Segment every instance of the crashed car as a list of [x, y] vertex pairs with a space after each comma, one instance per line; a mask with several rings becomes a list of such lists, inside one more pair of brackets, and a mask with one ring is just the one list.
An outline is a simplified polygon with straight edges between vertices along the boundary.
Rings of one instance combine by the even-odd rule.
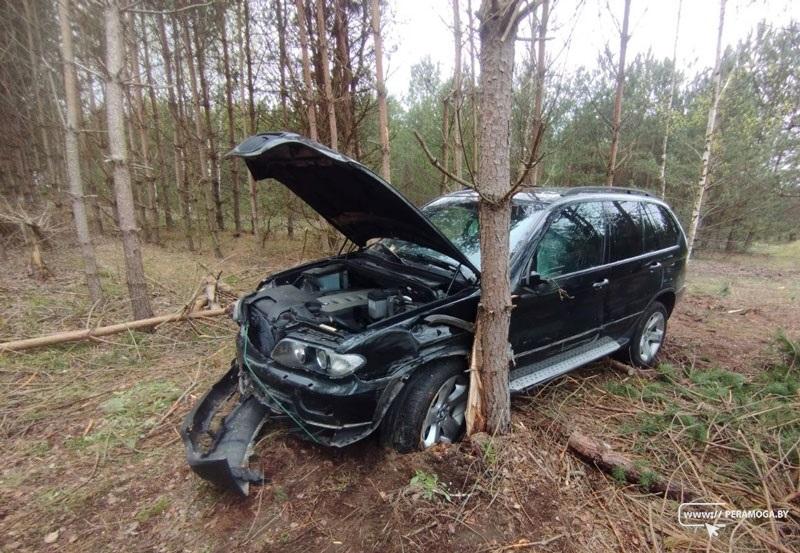
[[[309, 205], [350, 241], [340, 254], [271, 275], [235, 304], [231, 317], [239, 324], [236, 358], [227, 373], [199, 400], [180, 428], [190, 466], [199, 476], [244, 495], [264, 477], [247, 466], [253, 443], [263, 425], [272, 418], [286, 420], [302, 436], [321, 445], [344, 447], [379, 431], [382, 442], [402, 453], [458, 440], [464, 432], [468, 382], [467, 368], [480, 292], [478, 198], [471, 190], [442, 196], [419, 209], [362, 164], [294, 133], [265, 133], [247, 139], [229, 154], [243, 159], [255, 180], [276, 179]], [[631, 364], [651, 365], [665, 337], [667, 321], [683, 286], [687, 250], [684, 233], [668, 205], [651, 195], [632, 189], [580, 187], [563, 189], [536, 189], [515, 194], [512, 207], [509, 270], [514, 302], [509, 339], [514, 356], [509, 378], [512, 393], [519, 393], [609, 354], [622, 355]]]

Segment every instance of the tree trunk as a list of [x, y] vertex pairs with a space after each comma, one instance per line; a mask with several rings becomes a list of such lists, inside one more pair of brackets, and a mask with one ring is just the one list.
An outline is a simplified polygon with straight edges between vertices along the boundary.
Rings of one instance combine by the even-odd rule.
[[[541, 4], [542, 12], [538, 27], [538, 47], [536, 65], [536, 77], [534, 97], [533, 122], [530, 138], [531, 160], [537, 160], [541, 142], [540, 135], [543, 131], [543, 109], [544, 83], [546, 75], [546, 40], [549, 16], [549, 0], [542, 0]], [[529, 184], [534, 187], [538, 186], [541, 168], [538, 162], [530, 170]]]
[[450, 171], [450, 97], [448, 92], [443, 99], [442, 120], [442, 165], [445, 171], [442, 174], [442, 178], [440, 186], [440, 194], [443, 195], [449, 192], [449, 178], [446, 172]]
[[317, 36], [319, 48], [319, 54], [321, 61], [322, 76], [329, 127], [330, 141], [329, 145], [334, 150], [338, 150], [338, 134], [336, 117], [335, 100], [332, 88], [328, 54], [327, 28], [324, 10], [324, 4], [325, 0], [316, 0], [316, 16]]
[[142, 89], [142, 84], [138, 54], [139, 40], [136, 33], [134, 14], [129, 14], [128, 22], [129, 26], [130, 48], [130, 64], [132, 69], [133, 87], [133, 103], [141, 153], [141, 159], [144, 170], [144, 180], [146, 200], [145, 208], [147, 223], [150, 232], [146, 239], [158, 244], [160, 240], [159, 231], [159, 220], [156, 208], [156, 180], [151, 163], [149, 149], [150, 149], [149, 130], [145, 117], [144, 99]]
[[479, 128], [478, 117], [478, 93], [476, 81], [476, 51], [474, 37], [475, 32], [472, 5], [472, 0], [467, 0], [468, 21], [469, 29], [470, 67], [471, 122], [472, 128], [472, 170], [474, 174], [477, 174], [479, 162], [478, 137]]
[[[247, 101], [248, 113], [248, 133], [253, 136], [256, 132], [255, 114], [254, 93], [254, 82], [252, 64], [252, 55], [250, 33], [250, 17], [249, 0], [243, 0], [243, 18], [246, 70], [246, 83], [248, 95]], [[251, 213], [251, 231], [254, 236], [258, 235], [259, 224], [258, 209], [258, 197], [256, 183], [252, 176], [248, 173], [249, 190]]]
[[627, 47], [630, 37], [628, 33], [630, 8], [631, 0], [625, 0], [623, 22], [620, 37], [620, 48], [617, 73], [616, 78], [616, 88], [613, 112], [612, 125], [612, 136], [607, 173], [607, 186], [613, 186], [617, 167], [617, 157], [619, 146], [621, 121], [622, 105], [624, 91], [625, 73], [625, 64]]
[[454, 31], [454, 40], [455, 50], [453, 84], [451, 96], [452, 100], [453, 116], [454, 123], [453, 128], [454, 137], [453, 160], [453, 169], [455, 176], [461, 178], [463, 175], [463, 143], [461, 118], [462, 100], [463, 96], [462, 91], [462, 35], [459, 0], [452, 0]]
[[213, 200], [214, 220], [216, 224], [216, 230], [224, 230], [224, 221], [220, 191], [218, 159], [215, 135], [211, 117], [211, 113], [209, 89], [205, 71], [205, 44], [201, 42], [198, 18], [194, 17], [192, 25], [197, 63], [197, 74], [199, 79], [204, 127], [203, 144], [207, 151], [207, 162], [209, 174], [208, 186]]
[[[283, 0], [275, 0], [275, 7], [279, 54], [279, 75], [281, 118], [283, 130], [289, 130], [288, 95], [286, 84], [286, 75], [288, 64], [285, 35], [286, 15], [286, 7]], [[294, 218], [295, 196], [289, 189], [285, 189], [286, 199], [286, 226], [287, 236], [290, 240], [294, 238]]]
[[156, 188], [155, 198], [156, 202], [154, 214], [156, 219], [156, 229], [158, 229], [159, 213], [159, 205], [164, 214], [166, 228], [170, 229], [174, 227], [170, 202], [169, 185], [169, 180], [166, 176], [166, 155], [162, 138], [162, 130], [158, 102], [156, 96], [152, 74], [148, 33], [145, 16], [141, 14], [142, 41], [146, 84], [150, 106], [152, 113], [152, 123], [155, 130], [156, 151], [158, 156], [158, 164], [159, 184]]
[[101, 301], [103, 297], [100, 281], [98, 274], [94, 248], [91, 240], [84, 198], [78, 147], [79, 119], [80, 105], [74, 61], [70, 9], [70, 0], [60, 0], [58, 4], [59, 22], [61, 37], [61, 48], [64, 70], [64, 82], [66, 102], [65, 152], [69, 185], [75, 228], [83, 259], [85, 276], [90, 298], [93, 304]]
[[113, 167], [114, 188], [126, 270], [126, 278], [134, 319], [152, 318], [152, 310], [145, 279], [131, 188], [131, 179], [128, 165], [123, 106], [123, 95], [124, 48], [119, 0], [109, 0], [104, 9], [106, 49], [106, 99], [107, 121], [111, 163]]
[[[168, 106], [173, 122], [173, 148], [175, 183], [181, 198], [180, 202], [183, 221], [184, 237], [189, 252], [195, 250], [192, 227], [189, 192], [185, 184], [183, 157], [182, 126], [181, 118], [176, 96], [176, 80], [173, 76], [173, 68], [163, 14], [159, 13], [156, 16], [158, 25], [168, 96]], [[175, 50], [174, 54], [177, 61], [179, 54], [179, 42], [174, 39]]]
[[[204, 199], [208, 231], [211, 238], [214, 255], [218, 258], [223, 257], [221, 252], [215, 219], [214, 203], [212, 198], [211, 185], [212, 181], [209, 172], [209, 161], [207, 149], [207, 130], [203, 123], [203, 116], [200, 93], [198, 87], [198, 74], [204, 71], [203, 62], [204, 56], [198, 51], [196, 56], [192, 50], [192, 39], [190, 35], [193, 30], [196, 39], [197, 28], [190, 30], [190, 24], [187, 17], [183, 22], [183, 34], [187, 57], [191, 95], [194, 113], [192, 118], [196, 135], [199, 177], [199, 185]], [[196, 57], [198, 66], [196, 69], [193, 61]], [[200, 45], [196, 43], [196, 48], [200, 49]]]
[[318, 133], [316, 117], [316, 101], [312, 81], [309, 54], [309, 42], [304, 0], [295, 0], [296, 8], [298, 12], [298, 26], [301, 51], [302, 70], [305, 92], [305, 98], [309, 136], [314, 141], [318, 141]]
[[694, 199], [689, 231], [687, 238], [688, 246], [688, 258], [690, 259], [693, 252], [693, 248], [700, 222], [704, 197], [708, 186], [708, 173], [717, 114], [721, 93], [721, 77], [722, 39], [725, 14], [726, 0], [720, 0], [720, 8], [717, 37], [716, 54], [713, 75], [713, 94], [708, 116], [704, 148], [702, 157], [701, 172]]
[[664, 117], [664, 135], [662, 145], [661, 162], [659, 172], [659, 177], [661, 196], [662, 200], [666, 198], [666, 173], [667, 153], [674, 98], [678, 75], [676, 65], [682, 5], [682, 0], [679, 0], [678, 7], [672, 57], [672, 73], [670, 82], [669, 95]]
[[[30, 68], [32, 75], [34, 101], [36, 108], [36, 125], [38, 129], [45, 166], [45, 186], [53, 188], [55, 192], [55, 204], [60, 205], [61, 200], [60, 195], [61, 187], [54, 164], [54, 154], [50, 142], [50, 130], [47, 125], [44, 110], [44, 102], [41, 96], [39, 85], [41, 81], [40, 61], [41, 47], [41, 34], [36, 4], [33, 0], [25, 0], [24, 5], [26, 24], [27, 47], [29, 56]], [[36, 169], [40, 169], [38, 159]]]
[[[225, 92], [227, 117], [228, 145], [232, 150], [236, 145], [236, 140], [233, 93], [233, 81], [231, 75], [231, 68], [229, 46], [227, 36], [225, 7], [221, 4], [216, 4], [217, 18], [220, 33], [223, 57], [223, 68], [225, 84]], [[241, 191], [239, 167], [239, 163], [231, 163], [231, 186], [233, 199], [234, 235], [238, 236], [242, 233], [240, 191]]]
[[389, 181], [391, 172], [390, 165], [390, 150], [388, 120], [387, 93], [384, 79], [383, 60], [383, 43], [381, 34], [380, 11], [379, 0], [371, 0], [370, 4], [371, 10], [371, 21], [372, 33], [375, 51], [376, 63], [376, 82], [379, 117], [379, 133], [381, 148], [381, 175], [385, 180]]
[[512, 103], [512, 80], [514, 64], [514, 47], [519, 17], [520, 0], [483, 0], [478, 16], [480, 23], [480, 106], [481, 118], [479, 142], [480, 152], [477, 188], [480, 194], [479, 204], [481, 261], [481, 296], [476, 319], [476, 331], [471, 362], [469, 399], [467, 410], [467, 430], [469, 434], [477, 432], [504, 433], [510, 429], [509, 356], [508, 333], [512, 306], [508, 271], [511, 200], [510, 135]]

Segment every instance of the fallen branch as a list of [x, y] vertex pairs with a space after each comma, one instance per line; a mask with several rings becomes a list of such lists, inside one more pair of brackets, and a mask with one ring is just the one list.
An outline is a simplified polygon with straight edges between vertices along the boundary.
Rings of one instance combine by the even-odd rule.
[[0, 353], [20, 351], [40, 347], [74, 341], [80, 341], [127, 331], [153, 327], [165, 323], [185, 320], [216, 317], [224, 314], [229, 310], [226, 308], [213, 309], [183, 313], [181, 312], [106, 326], [58, 333], [46, 336], [0, 343]]
[[659, 372], [653, 369], [645, 369], [637, 368], [619, 361], [610, 357], [605, 360], [611, 368], [624, 373], [630, 376], [637, 376], [643, 378], [657, 378], [661, 375]]
[[604, 471], [616, 476], [623, 475], [628, 482], [642, 487], [651, 492], [662, 494], [671, 499], [679, 501], [690, 501], [700, 497], [699, 493], [682, 485], [669, 481], [647, 469], [638, 466], [632, 460], [617, 452], [613, 451], [609, 445], [583, 434], [578, 431], [573, 431], [568, 440], [568, 447], [579, 456], [592, 463]]

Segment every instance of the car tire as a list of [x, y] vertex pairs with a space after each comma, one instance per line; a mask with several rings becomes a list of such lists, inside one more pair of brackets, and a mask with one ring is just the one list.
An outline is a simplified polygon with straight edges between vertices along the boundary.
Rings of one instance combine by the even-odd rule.
[[[464, 361], [457, 359], [448, 359], [429, 364], [419, 368], [409, 380], [386, 414], [381, 430], [381, 443], [402, 453], [424, 449], [435, 443], [458, 441], [464, 434], [468, 378]], [[440, 433], [432, 442], [433, 424], [441, 424]], [[440, 402], [444, 398], [452, 401]], [[423, 436], [424, 429], [429, 431]]]
[[669, 314], [665, 306], [658, 301], [654, 301], [645, 311], [638, 320], [636, 328], [628, 345], [620, 350], [615, 356], [619, 360], [637, 367], [655, 367], [657, 357], [666, 338], [667, 324]]

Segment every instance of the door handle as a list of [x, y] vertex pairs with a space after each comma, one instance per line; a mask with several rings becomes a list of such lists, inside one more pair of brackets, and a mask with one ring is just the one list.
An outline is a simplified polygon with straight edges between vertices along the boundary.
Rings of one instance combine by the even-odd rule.
[[606, 278], [601, 281], [595, 282], [591, 286], [595, 289], [601, 289], [605, 287], [609, 284], [609, 280]]
[[658, 269], [662, 267], [662, 265], [660, 262], [656, 261], [648, 265], [649, 270], [653, 270]]

